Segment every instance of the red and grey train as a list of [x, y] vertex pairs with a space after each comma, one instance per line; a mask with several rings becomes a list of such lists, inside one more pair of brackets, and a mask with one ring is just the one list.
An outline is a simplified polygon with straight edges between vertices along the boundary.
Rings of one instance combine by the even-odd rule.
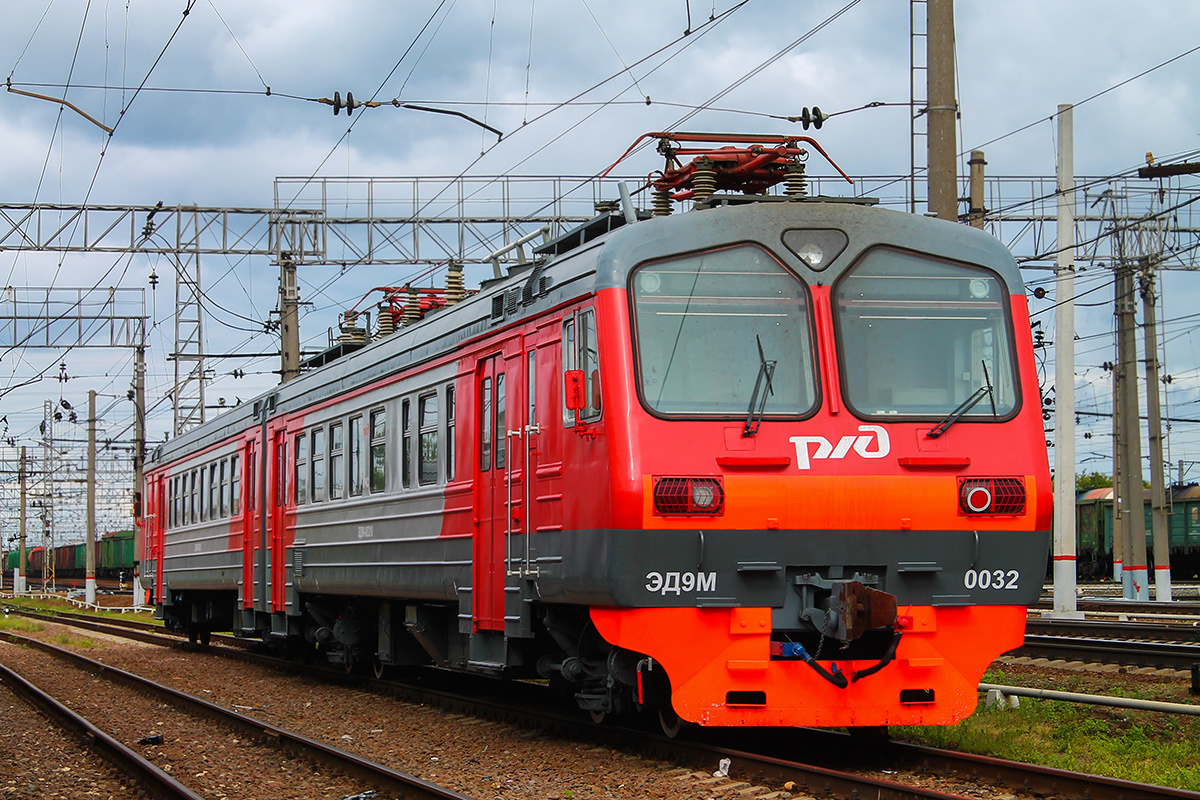
[[717, 193], [688, 212], [635, 221], [612, 212], [542, 248], [542, 259], [286, 384], [160, 446], [147, 466], [142, 579], [167, 624], [204, 641], [216, 630], [319, 650], [348, 669], [422, 664], [499, 676], [548, 678], [596, 716], [629, 709], [657, 713], [672, 732], [681, 721], [714, 726], [953, 724], [975, 710], [979, 677], [996, 656], [1022, 643], [1027, 605], [1039, 596], [1049, 544], [1051, 489], [1026, 300], [1016, 263], [1000, 242], [973, 228], [848, 201], [803, 197], [732, 203]]

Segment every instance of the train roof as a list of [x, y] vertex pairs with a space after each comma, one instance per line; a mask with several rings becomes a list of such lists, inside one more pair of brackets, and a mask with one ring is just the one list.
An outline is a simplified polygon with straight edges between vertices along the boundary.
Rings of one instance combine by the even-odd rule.
[[[1113, 487], [1103, 487], [1088, 490], [1078, 495], [1076, 499], [1077, 504], [1100, 502], [1105, 503], [1111, 503], [1113, 498]], [[1200, 500], [1200, 486], [1193, 484], [1182, 486], [1171, 487], [1167, 492], [1172, 502], [1195, 501]], [[1151, 488], [1143, 488], [1143, 498], [1145, 502], [1151, 502], [1152, 498]]]
[[[605, 288], [626, 287], [629, 271], [642, 262], [735, 243], [756, 242], [766, 246], [811, 285], [827, 285], [864, 250], [882, 244], [923, 252], [948, 259], [986, 265], [1004, 280], [1010, 295], [1025, 292], [1018, 268], [1009, 251], [991, 235], [965, 225], [871, 206], [871, 200], [815, 197], [800, 199], [770, 198], [751, 203], [716, 197], [705, 208], [624, 225], [609, 212], [544, 247], [545, 261], [512, 269], [507, 276], [485, 281], [479, 292], [462, 302], [427, 314], [424, 319], [301, 375], [155, 448], [148, 466], [164, 463], [216, 444], [250, 427], [263, 415], [299, 410], [445, 355], [477, 337]], [[848, 246], [821, 271], [813, 270], [780, 240], [785, 230], [834, 228], [847, 233]]]

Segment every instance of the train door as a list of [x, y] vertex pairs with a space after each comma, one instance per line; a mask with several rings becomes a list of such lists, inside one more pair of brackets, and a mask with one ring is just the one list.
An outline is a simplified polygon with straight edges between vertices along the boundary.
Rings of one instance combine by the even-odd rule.
[[[148, 567], [153, 568], [152, 587], [142, 586], [156, 603], [162, 596], [162, 577], [163, 573], [162, 558], [164, 535], [169, 521], [168, 517], [169, 511], [166, 488], [169, 479], [157, 474], [151, 478], [146, 500], [147, 506], [145, 515], [139, 522], [143, 538], [142, 552], [137, 555], [143, 561], [139, 566], [139, 583], [142, 572]], [[139, 600], [147, 601], [144, 594]]]
[[260, 455], [261, 437], [256, 433], [245, 442], [243, 461], [243, 533], [242, 540], [243, 560], [242, 583], [242, 608], [248, 610], [253, 608], [255, 575], [254, 554], [256, 543], [259, 539], [262, 526], [262, 514], [260, 498], [263, 481], [259, 471], [261, 463]]
[[476, 393], [479, 424], [478, 431], [476, 497], [477, 520], [473, 551], [473, 614], [475, 630], [504, 630], [504, 592], [506, 573], [506, 551], [511, 531], [512, 481], [511, 462], [521, 454], [510, 452], [508, 430], [519, 427], [517, 421], [509, 418], [511, 405], [508, 401], [511, 387], [516, 380], [519, 369], [507, 369], [503, 355], [497, 354], [479, 361], [476, 373]]
[[263, 600], [260, 610], [270, 612], [274, 610], [273, 605], [282, 610], [283, 602], [283, 586], [276, 586], [277, 575], [281, 585], [284, 573], [281, 566], [284, 549], [282, 545], [286, 520], [288, 459], [287, 454], [287, 429], [273, 431], [272, 441], [273, 463], [270, 511], [263, 556], [264, 589]]
[[156, 478], [154, 493], [156, 500], [156, 508], [153, 517], [150, 522], [150, 527], [154, 541], [152, 557], [156, 566], [155, 571], [153, 597], [157, 599], [162, 597], [162, 567], [165, 533], [169, 520], [169, 501], [167, 489], [167, 479], [160, 475]]
[[531, 538], [540, 520], [537, 510], [537, 479], [541, 444], [543, 440], [541, 428], [539, 424], [537, 382], [537, 346], [531, 343], [525, 356], [525, 413], [524, 438], [521, 449], [525, 458], [521, 473], [521, 484], [523, 491], [520, 519], [522, 529], [525, 533], [523, 551], [521, 555], [522, 572], [528, 574], [531, 567]]

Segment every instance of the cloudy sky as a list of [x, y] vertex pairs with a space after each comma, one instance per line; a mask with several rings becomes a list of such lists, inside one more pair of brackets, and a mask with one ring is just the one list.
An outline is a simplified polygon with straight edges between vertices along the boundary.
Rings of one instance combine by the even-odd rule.
[[[95, 121], [49, 100], [0, 93], [0, 204], [195, 204], [214, 207], [270, 208], [279, 177], [596, 175], [644, 131], [671, 130], [803, 133], [785, 118], [813, 105], [835, 114], [818, 136], [824, 148], [853, 176], [897, 176], [909, 171], [909, 4], [898, 0], [748, 0], [414, 0], [408, 3], [196, 0], [4, 0], [0, 60], [11, 88], [68, 101]], [[1200, 6], [1186, 0], [1160, 0], [1134, 9], [1124, 1], [994, 2], [959, 0], [956, 11], [961, 152], [984, 146], [990, 176], [1053, 177], [1056, 160], [1054, 113], [1059, 103], [1075, 103], [1077, 176], [1128, 175], [1151, 151], [1159, 161], [1189, 159], [1200, 147], [1198, 97]], [[170, 428], [174, 302], [173, 266], [148, 256], [69, 256], [0, 250], [6, 285], [66, 288], [114, 285], [145, 289], [152, 323], [148, 389], [150, 440], [159, 442]], [[130, 360], [127, 351], [0, 350], [0, 411], [16, 444], [36, 444], [44, 401], [62, 397], [82, 408], [89, 388], [102, 393], [103, 432], [128, 439]], [[275, 307], [277, 271], [266, 257], [210, 257], [201, 272], [222, 308], [206, 308], [205, 347], [212, 352], [264, 353], [278, 346], [262, 326]], [[403, 284], [413, 269], [361, 265], [352, 270], [316, 266], [300, 270], [303, 347], [321, 348], [339, 310], [356, 302], [370, 286]], [[1170, 415], [1200, 419], [1200, 352], [1189, 319], [1200, 276], [1176, 271], [1164, 278]], [[1111, 304], [1080, 310], [1079, 408], [1108, 412], [1108, 380], [1099, 365], [1112, 358]], [[250, 398], [273, 383], [274, 357], [210, 362], [209, 402]], [[1084, 417], [1094, 436], [1079, 443], [1081, 468], [1107, 471], [1108, 421]], [[1200, 460], [1200, 425], [1180, 422], [1171, 429], [1171, 459]], [[336, 93], [386, 104], [340, 116], [314, 100]], [[621, 165], [627, 175], [644, 175], [660, 165], [649, 149]], [[1098, 268], [1080, 281], [1093, 300], [1112, 299]], [[876, 182], [859, 188], [902, 203], [904, 187]], [[392, 106], [391, 100], [459, 112], [471, 119]], [[1049, 330], [1053, 320], [1050, 297], [1032, 304]], [[1197, 183], [1185, 178], [1166, 185], [1184, 199]], [[1009, 241], [1020, 256], [1053, 244]], [[1027, 280], [1046, 286], [1047, 272], [1030, 269]], [[1047, 388], [1053, 381], [1053, 350], [1045, 354]], [[833, 174], [814, 157], [813, 174]]]

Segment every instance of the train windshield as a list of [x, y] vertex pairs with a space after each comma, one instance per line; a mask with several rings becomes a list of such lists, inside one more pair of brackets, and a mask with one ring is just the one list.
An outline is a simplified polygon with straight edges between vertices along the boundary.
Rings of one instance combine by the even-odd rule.
[[816, 400], [808, 295], [805, 285], [768, 252], [757, 246], [743, 245], [643, 265], [633, 273], [631, 286], [641, 395], [647, 408], [662, 415], [746, 417], [765, 361], [775, 364], [761, 414], [766, 417], [803, 415], [813, 410]]
[[1010, 316], [1004, 284], [992, 271], [886, 248], [877, 248], [869, 252], [834, 288], [844, 388], [848, 405], [864, 417], [900, 415], [940, 420], [960, 413], [963, 419], [1007, 418], [1017, 406]]

